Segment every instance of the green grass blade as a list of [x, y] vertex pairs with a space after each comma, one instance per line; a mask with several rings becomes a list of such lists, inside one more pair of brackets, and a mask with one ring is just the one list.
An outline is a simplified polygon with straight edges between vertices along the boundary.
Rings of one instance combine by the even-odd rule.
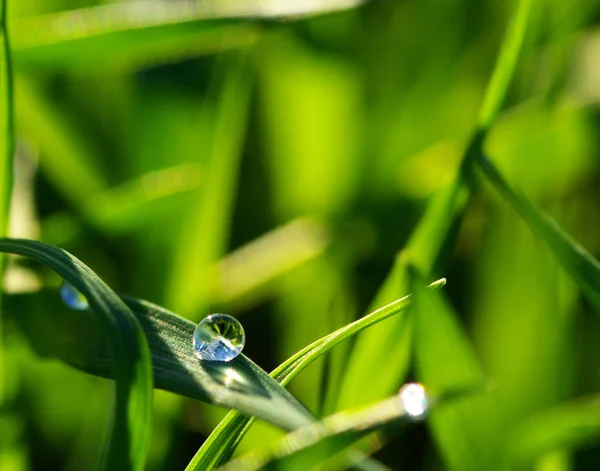
[[[109, 335], [104, 339], [109, 345], [108, 352], [114, 355], [114, 365], [112, 360], [108, 363], [113, 366], [116, 383], [116, 398], [111, 433], [106, 460], [107, 469], [124, 470], [143, 470], [150, 435], [152, 396], [152, 374], [147, 342], [138, 322], [129, 309], [115, 293], [91, 270], [79, 260], [64, 250], [36, 241], [0, 238], [0, 251], [28, 257], [51, 268], [86, 296], [92, 310], [97, 314], [100, 324]], [[88, 339], [81, 339], [82, 343]]]
[[226, 471], [249, 471], [261, 469], [270, 464], [274, 465], [278, 469], [283, 466], [287, 470], [307, 470], [335, 457], [362, 438], [385, 425], [389, 425], [406, 417], [406, 412], [399, 397], [392, 397], [366, 408], [352, 412], [342, 412], [292, 432], [266, 448], [252, 452], [229, 463], [219, 469]]
[[96, 195], [108, 187], [108, 178], [99, 164], [101, 160], [75, 124], [69, 121], [62, 110], [45, 95], [36, 82], [22, 75], [17, 75], [15, 87], [17, 104], [16, 117], [20, 132], [28, 139], [38, 144], [43, 153], [40, 162], [41, 169], [51, 183], [80, 213], [85, 214], [87, 201], [90, 195]]
[[520, 0], [516, 11], [507, 30], [492, 76], [487, 88], [480, 114], [478, 122], [479, 129], [488, 130], [496, 118], [499, 112], [508, 90], [509, 85], [512, 79], [517, 63], [530, 23], [536, 0]]
[[[341, 342], [384, 320], [405, 310], [410, 305], [410, 295], [391, 303], [356, 321], [314, 342], [298, 352], [283, 363], [270, 374], [276, 381], [285, 386], [299, 373], [312, 362]], [[196, 471], [212, 469], [229, 457], [249, 427], [252, 419], [245, 418], [235, 411], [229, 413], [211, 434], [186, 468], [186, 471]], [[444, 286], [446, 279], [441, 279], [429, 285], [431, 289], [438, 289]]]
[[[432, 393], [442, 395], [472, 389], [482, 389], [485, 385], [485, 378], [473, 350], [454, 313], [441, 293], [415, 288], [413, 309], [415, 326], [414, 342], [417, 379], [428, 387]], [[429, 415], [428, 422], [435, 440], [449, 468], [453, 470], [467, 470], [490, 469], [481, 441], [485, 428], [479, 424], [479, 407], [471, 397], [465, 400], [453, 402], [437, 409]]]
[[[279, 427], [290, 430], [306, 424], [313, 419], [313, 415], [289, 393], [249, 359], [242, 354], [229, 362], [200, 361], [194, 354], [192, 339], [196, 324], [154, 304], [129, 298], [122, 298], [138, 321], [148, 341], [154, 376], [154, 387], [222, 407], [236, 409], [247, 415], [254, 415]], [[113, 378], [115, 374], [105, 336], [99, 326], [99, 318], [64, 307], [56, 291], [44, 291], [38, 293], [8, 298], [13, 302], [14, 319], [40, 356], [56, 358], [76, 368], [97, 376]], [[26, 308], [29, 312], [27, 316], [15, 315]]]
[[[7, 25], [7, 0], [0, 0], [0, 238], [8, 235], [9, 214], [13, 171], [14, 130], [13, 115], [13, 99], [12, 76], [11, 56]], [[3, 401], [3, 347], [0, 341], [0, 406]], [[0, 257], [0, 280], [4, 280], [4, 270], [5, 262], [4, 257]], [[2, 337], [1, 294], [0, 292], [0, 338]]]
[[539, 234], [567, 273], [572, 276], [584, 295], [595, 308], [600, 313], [600, 263], [588, 252], [571, 237], [551, 218], [533, 205], [527, 198], [513, 190], [489, 160], [482, 155], [477, 162], [487, 178], [533, 231]]
[[350, 8], [361, 4], [366, 0], [346, 0], [314, 2], [309, 3], [282, 1], [266, 6], [259, 1], [247, 2], [174, 2], [154, 0], [122, 2], [20, 19], [15, 25], [15, 56], [19, 67], [33, 69], [68, 69], [74, 72], [91, 70], [104, 72], [108, 69], [128, 69], [180, 60], [185, 57], [216, 52], [249, 45], [259, 37], [261, 30], [257, 20], [264, 20], [297, 18]]
[[[496, 116], [505, 97], [509, 83], [513, 75], [531, 17], [532, 0], [521, 0], [505, 37], [500, 56], [487, 88], [478, 127], [473, 134], [463, 156], [458, 174], [450, 185], [435, 195], [428, 205], [426, 212], [401, 253], [379, 294], [376, 302], [385, 301], [401, 292], [408, 291], [410, 280], [406, 268], [411, 265], [427, 276], [433, 277], [441, 271], [451, 253], [460, 221], [470, 197], [473, 163], [480, 153], [488, 130]], [[341, 408], [350, 407], [383, 397], [391, 392], [406, 373], [408, 366], [408, 352], [394, 340], [400, 336], [408, 336], [404, 319], [398, 318], [367, 333], [358, 340], [352, 352], [337, 404]], [[373, 378], [371, 365], [384, 362], [388, 365], [388, 374]], [[366, 394], [361, 385], [368, 381], [371, 386]], [[386, 348], [373, 349], [372, 344], [386, 344]], [[390, 358], [394, 359], [390, 365]]]
[[600, 416], [599, 412], [600, 398], [597, 394], [589, 397], [581, 398], [567, 404], [563, 404], [537, 413], [525, 420], [513, 430], [509, 436], [506, 452], [509, 463], [517, 465], [528, 465], [549, 453], [559, 450], [573, 450], [591, 443], [597, 443], [600, 436]]

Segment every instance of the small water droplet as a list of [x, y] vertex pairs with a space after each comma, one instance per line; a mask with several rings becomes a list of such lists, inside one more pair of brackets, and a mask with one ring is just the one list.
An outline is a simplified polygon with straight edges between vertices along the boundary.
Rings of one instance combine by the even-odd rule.
[[226, 314], [211, 314], [202, 320], [197, 326], [194, 332], [193, 341], [194, 351], [197, 357], [202, 360], [219, 361], [229, 362], [240, 354], [245, 344], [245, 335], [244, 330], [240, 322], [233, 317]]
[[76, 310], [85, 310], [89, 308], [88, 302], [85, 296], [81, 293], [69, 283], [64, 280], [60, 290], [60, 295], [64, 303], [69, 307]]
[[418, 383], [407, 383], [399, 390], [399, 396], [408, 417], [412, 419], [417, 420], [424, 418], [428, 411], [430, 403], [424, 387]]

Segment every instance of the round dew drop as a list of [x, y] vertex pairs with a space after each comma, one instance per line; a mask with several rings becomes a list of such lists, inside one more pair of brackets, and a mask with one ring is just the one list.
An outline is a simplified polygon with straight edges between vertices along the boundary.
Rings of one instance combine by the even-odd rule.
[[407, 383], [399, 390], [399, 397], [402, 404], [408, 417], [414, 420], [419, 420], [425, 417], [429, 408], [429, 401], [424, 387], [418, 383]]
[[194, 353], [200, 360], [219, 361], [228, 362], [232, 360], [240, 354], [245, 344], [245, 335], [244, 330], [240, 322], [233, 317], [226, 314], [211, 314], [202, 320], [197, 326], [194, 332], [193, 341]]
[[60, 289], [60, 295], [64, 303], [69, 307], [75, 310], [85, 310], [89, 308], [88, 302], [85, 296], [81, 293], [69, 283], [64, 280]]

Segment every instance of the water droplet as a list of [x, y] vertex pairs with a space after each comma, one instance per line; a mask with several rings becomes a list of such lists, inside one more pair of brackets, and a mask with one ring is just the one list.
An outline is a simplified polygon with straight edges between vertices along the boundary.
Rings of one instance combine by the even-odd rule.
[[429, 407], [429, 401], [424, 387], [418, 383], [407, 383], [400, 389], [399, 394], [400, 399], [408, 417], [412, 419], [417, 420], [424, 418], [428, 411]]
[[245, 344], [245, 335], [244, 330], [240, 322], [233, 317], [226, 314], [211, 314], [202, 320], [195, 329], [193, 339], [194, 350], [197, 357], [202, 360], [220, 361], [229, 362], [240, 354]]
[[89, 304], [85, 296], [81, 293], [69, 283], [66, 281], [64, 281], [61, 287], [60, 291], [60, 295], [64, 303], [69, 307], [76, 310], [85, 310], [89, 308]]

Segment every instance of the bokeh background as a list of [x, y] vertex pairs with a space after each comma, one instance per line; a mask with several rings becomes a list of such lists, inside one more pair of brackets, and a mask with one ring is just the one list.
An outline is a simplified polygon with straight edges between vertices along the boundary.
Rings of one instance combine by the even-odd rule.
[[[343, 11], [280, 19], [266, 18], [252, 0], [221, 3], [248, 9], [250, 18], [198, 18], [192, 11], [173, 17], [157, 6], [78, 0], [20, 0], [8, 2], [14, 65], [17, 144], [11, 234], [59, 245], [83, 260], [116, 291], [154, 302], [197, 322], [209, 312], [225, 312], [239, 317], [247, 332], [245, 353], [268, 372], [306, 344], [364, 314], [434, 193], [452, 180], [471, 133], [515, 0], [374, 0]], [[599, 389], [600, 322], [548, 251], [487, 184], [478, 179], [446, 271], [446, 291], [500, 398], [495, 412], [504, 422], [491, 436], [501, 439], [508, 426], [540, 410]], [[555, 217], [591, 253], [599, 256], [600, 2], [538, 1], [533, 21], [504, 110], [486, 142], [486, 149], [507, 180]], [[0, 426], [5, 470], [91, 470], [99, 460], [112, 398], [111, 383], [37, 356], [10, 315], [27, 316], [27, 311], [9, 314], [4, 335], [11, 413]], [[225, 411], [157, 390], [149, 470], [183, 469]], [[444, 461], [424, 424], [412, 426], [375, 456], [393, 469], [444, 469]], [[340, 378], [329, 373], [345, 361], [348, 346], [341, 346], [335, 359], [316, 363], [289, 386], [293, 393], [319, 414], [332, 413], [336, 400], [324, 392]], [[56, 275], [21, 261], [10, 265], [5, 286], [11, 294], [42, 289], [56, 291], [57, 303], [30, 309], [61, 309]], [[527, 470], [600, 469], [600, 442], [570, 452], [553, 451]], [[281, 432], [259, 423], [239, 446], [242, 451], [269, 442]], [[359, 406], [371, 400], [368, 383], [355, 385], [342, 403]], [[373, 365], [373, 378], [387, 375], [385, 365]], [[498, 422], [482, 416], [481, 427]], [[412, 375], [408, 368], [399, 385]]]

